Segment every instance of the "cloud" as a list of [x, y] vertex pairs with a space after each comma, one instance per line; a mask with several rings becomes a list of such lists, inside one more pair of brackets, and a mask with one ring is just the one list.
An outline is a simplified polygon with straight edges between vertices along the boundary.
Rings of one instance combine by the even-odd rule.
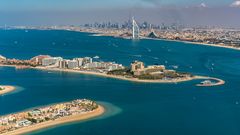
[[200, 3], [202, 4], [198, 5], [198, 7], [203, 8], [207, 8], [208, 7], [206, 3]]
[[160, 5], [162, 0], [140, 0], [142, 1], [156, 6]]
[[234, 7], [239, 7], [240, 9], [240, 0], [238, 0], [234, 2], [229, 6]]
[[205, 3], [201, 3], [198, 7], [204, 8], [208, 7]]

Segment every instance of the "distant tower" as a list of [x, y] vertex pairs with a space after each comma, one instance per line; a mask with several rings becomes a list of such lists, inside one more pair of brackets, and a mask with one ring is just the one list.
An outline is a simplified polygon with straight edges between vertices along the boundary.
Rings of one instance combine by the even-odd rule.
[[139, 39], [140, 35], [139, 37], [140, 33], [139, 27], [133, 17], [132, 20], [132, 38], [135, 39]]

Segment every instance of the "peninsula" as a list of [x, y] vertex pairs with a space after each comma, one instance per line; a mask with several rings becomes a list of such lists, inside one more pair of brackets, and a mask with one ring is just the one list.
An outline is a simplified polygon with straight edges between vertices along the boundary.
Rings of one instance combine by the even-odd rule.
[[[195, 79], [210, 79], [210, 77], [196, 76], [189, 73], [184, 73], [173, 70], [166, 69], [165, 65], [151, 65], [145, 66], [144, 62], [138, 61], [133, 61], [129, 67], [124, 66], [120, 64], [113, 62], [104, 62], [99, 60], [99, 56], [95, 56], [94, 58], [89, 57], [79, 58], [75, 58], [71, 60], [67, 59], [63, 59], [62, 57], [52, 57], [48, 55], [41, 55], [33, 57], [29, 60], [7, 59], [4, 56], [0, 62], [0, 66], [13, 66], [18, 69], [22, 69], [29, 68], [41, 70], [56, 71], [71, 72], [85, 74], [94, 75], [112, 78], [130, 81], [136, 82], [153, 83], [175, 83], [194, 80]], [[211, 78], [215, 81], [216, 79]], [[216, 83], [219, 84], [221, 83]]]
[[35, 109], [23, 112], [8, 115], [4, 116], [0, 116], [0, 134], [4, 135], [15, 134], [22, 134], [38, 130], [45, 128], [47, 128], [61, 124], [78, 121], [84, 120], [96, 117], [102, 115], [104, 112], [104, 108], [93, 101], [85, 99], [80, 99], [69, 102], [62, 103]]

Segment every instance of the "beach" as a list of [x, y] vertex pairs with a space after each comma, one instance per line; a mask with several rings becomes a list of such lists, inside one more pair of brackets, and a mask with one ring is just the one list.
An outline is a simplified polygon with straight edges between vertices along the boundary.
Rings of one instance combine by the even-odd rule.
[[136, 78], [128, 78], [124, 76], [109, 75], [105, 73], [100, 73], [88, 71], [84, 71], [68, 69], [51, 68], [41, 67], [35, 67], [32, 69], [37, 69], [42, 70], [51, 71], [68, 72], [84, 74], [91, 75], [100, 76], [109, 78], [113, 78], [116, 79], [129, 81], [143, 83], [174, 83], [190, 81], [196, 79], [200, 79], [197, 77], [191, 77], [179, 78], [168, 80], [143, 80]]
[[15, 90], [15, 87], [13, 86], [0, 86], [4, 88], [3, 90], [0, 90], [0, 95], [3, 95], [7, 93], [11, 92]]
[[[240, 47], [229, 46], [222, 44], [212, 44], [201, 42], [195, 42], [180, 40], [165, 39], [159, 38], [152, 38], [141, 36], [142, 39], [157, 40], [167, 41], [180, 42], [188, 44], [202, 45], [216, 47], [226, 48], [229, 49], [240, 50]], [[131, 39], [131, 37], [127, 38], [129, 37], [124, 37], [117, 35], [112, 34], [114, 33], [107, 33], [96, 31], [92, 32], [88, 31], [83, 31], [89, 33], [95, 33], [91, 36], [108, 36], [116, 38]]]
[[240, 48], [235, 47], [231, 46], [224, 45], [220, 44], [211, 44], [200, 42], [193, 42], [189, 41], [177, 40], [167, 39], [155, 38], [151, 38], [145, 37], [142, 39], [154, 40], [169, 41], [178, 42], [185, 43], [191, 45], [191, 44], [194, 45], [202, 45], [207, 46], [218, 47], [223, 48], [236, 50], [240, 50]]
[[215, 86], [224, 85], [225, 83], [225, 81], [221, 79], [217, 78], [209, 77], [207, 78], [202, 78], [204, 79], [215, 80], [216, 82], [217, 83], [210, 84], [204, 85], [206, 84], [198, 84], [195, 86], [204, 87], [211, 87]]
[[103, 106], [98, 105], [98, 108], [90, 112], [88, 112], [84, 114], [79, 114], [63, 117], [55, 120], [51, 120], [46, 122], [44, 122], [37, 124], [26, 127], [21, 128], [16, 130], [1, 134], [4, 135], [14, 135], [23, 134], [35, 131], [46, 128], [54, 127], [54, 126], [63, 124], [68, 123], [80, 121], [85, 120], [92, 118], [94, 118], [101, 115], [105, 112], [105, 110]]
[[[28, 68], [39, 70], [51, 71], [64, 72], [76, 73], [90, 75], [100, 76], [103, 77], [117, 79], [122, 80], [135, 82], [140, 83], [178, 83], [190, 81], [194, 80], [209, 79], [216, 80], [220, 82], [221, 83], [217, 83], [217, 85], [221, 85], [225, 84], [225, 81], [222, 80], [217, 78], [212, 77], [202, 76], [195, 75], [191, 77], [177, 78], [169, 80], [150, 80], [134, 78], [130, 78], [123, 76], [111, 75], [104, 73], [95, 72], [91, 71], [85, 71], [81, 70], [67, 69], [51, 68], [39, 66], [37, 67], [30, 67]], [[17, 67], [13, 65], [4, 65], [4, 66], [8, 67], [6, 66], [13, 67]], [[0, 66], [2, 66], [1, 64]]]

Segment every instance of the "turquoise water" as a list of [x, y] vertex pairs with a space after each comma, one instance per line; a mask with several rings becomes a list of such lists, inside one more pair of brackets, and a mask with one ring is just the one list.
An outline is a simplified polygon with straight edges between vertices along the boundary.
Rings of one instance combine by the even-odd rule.
[[[199, 82], [198, 80], [176, 84], [157, 84], [137, 83], [95, 76], [70, 73], [54, 72], [35, 70], [15, 70], [14, 68], [0, 67], [0, 80], [1, 84], [5, 84], [19, 86], [19, 90], [15, 93], [8, 94], [0, 97], [0, 115], [2, 115], [20, 111], [37, 106], [45, 105], [53, 103], [67, 101], [79, 98], [87, 98], [99, 101], [110, 103], [120, 110], [110, 117], [106, 117], [112, 113], [107, 113], [105, 118], [78, 123], [64, 125], [33, 133], [37, 135], [49, 135], [56, 134], [63, 135], [67, 134], [102, 135], [121, 135], [125, 134], [142, 135], [154, 134], [163, 135], [240, 135], [240, 83], [239, 79], [240, 75], [240, 52], [234, 50], [173, 42], [149, 40], [134, 41], [108, 37], [94, 37], [89, 34], [65, 31], [43, 31], [31, 30], [28, 32], [21, 30], [15, 30], [3, 31], [0, 31], [0, 54], [12, 58], [19, 58], [28, 59], [36, 55], [43, 54], [49, 54], [53, 56], [62, 56], [66, 58], [72, 58], [78, 56], [100, 56], [100, 59], [106, 61], [114, 61], [127, 65], [134, 60], [141, 60], [148, 64], [165, 64], [170, 68], [174, 65], [178, 65], [180, 71], [185, 71], [200, 75], [207, 75], [220, 78], [226, 81], [226, 85], [214, 87], [196, 87], [195, 84]], [[107, 107], [114, 109], [111, 105], [107, 105]]]

